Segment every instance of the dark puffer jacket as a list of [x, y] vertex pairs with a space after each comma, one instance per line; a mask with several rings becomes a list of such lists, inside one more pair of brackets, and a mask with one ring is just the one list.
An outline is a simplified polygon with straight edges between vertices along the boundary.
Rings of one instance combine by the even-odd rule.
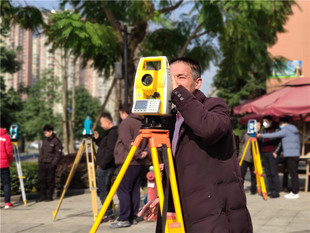
[[[189, 92], [183, 87], [179, 86], [172, 92], [172, 101], [185, 119], [180, 129], [179, 138], [175, 155], [175, 166], [186, 233], [248, 233], [252, 232], [252, 224], [250, 215], [246, 206], [246, 199], [236, 155], [236, 149], [234, 137], [232, 130], [228, 108], [224, 101], [219, 98], [208, 98], [200, 91], [196, 91], [194, 95]], [[170, 138], [172, 139], [176, 117], [175, 115], [169, 118], [169, 126]]]
[[115, 165], [113, 153], [118, 136], [118, 128], [117, 126], [113, 126], [113, 127], [106, 131], [105, 132], [103, 136], [98, 138], [99, 139], [95, 139], [96, 144], [99, 146], [96, 157], [96, 163], [100, 168], [104, 170], [110, 168], [116, 167]]
[[42, 163], [51, 164], [55, 166], [57, 166], [58, 163], [61, 158], [62, 154], [62, 149], [63, 149], [61, 141], [57, 138], [55, 134], [54, 133], [49, 137], [44, 139], [43, 142], [42, 146], [40, 150], [39, 157], [39, 163]]

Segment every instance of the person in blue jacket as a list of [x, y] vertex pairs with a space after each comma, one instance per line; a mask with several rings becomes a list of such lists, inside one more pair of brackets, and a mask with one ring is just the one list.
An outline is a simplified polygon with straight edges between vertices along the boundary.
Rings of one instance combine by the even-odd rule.
[[281, 117], [280, 120], [280, 131], [272, 133], [257, 134], [257, 137], [264, 138], [281, 138], [282, 144], [283, 155], [287, 163], [289, 174], [291, 178], [292, 188], [292, 192], [291, 192], [283, 197], [290, 199], [295, 199], [299, 198], [299, 184], [298, 169], [298, 165], [300, 153], [300, 136], [298, 130], [295, 125], [289, 124], [288, 117]]

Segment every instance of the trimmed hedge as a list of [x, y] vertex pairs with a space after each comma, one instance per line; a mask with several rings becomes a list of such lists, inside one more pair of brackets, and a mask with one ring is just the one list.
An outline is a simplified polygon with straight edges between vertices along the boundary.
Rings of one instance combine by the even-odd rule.
[[[38, 163], [36, 162], [23, 162], [21, 163], [23, 175], [25, 178], [23, 179], [24, 183], [25, 192], [27, 193], [36, 192], [37, 189], [38, 191], [38, 180], [37, 176], [38, 170]], [[16, 166], [15, 161], [11, 167], [10, 166], [11, 184], [11, 195], [16, 195], [21, 194], [20, 185]], [[0, 195], [3, 196], [3, 187], [1, 182], [0, 184], [1, 188]]]
[[[69, 154], [62, 157], [57, 167], [55, 178], [55, 186], [57, 193], [61, 193], [70, 173], [76, 154]], [[21, 162], [23, 174], [25, 176], [24, 181], [25, 193], [37, 192], [39, 191], [38, 180], [38, 162], [27, 162], [23, 161]], [[85, 153], [81, 159], [74, 174], [70, 183], [68, 189], [84, 189], [89, 187], [88, 170], [87, 172], [86, 158]], [[16, 195], [21, 194], [20, 185], [15, 162], [10, 168], [11, 182], [11, 195]], [[148, 171], [148, 167], [145, 167], [142, 176], [142, 187], [145, 187], [147, 182], [146, 179], [146, 174]], [[3, 196], [3, 187], [0, 181], [0, 195]], [[115, 173], [114, 180], [116, 177]]]

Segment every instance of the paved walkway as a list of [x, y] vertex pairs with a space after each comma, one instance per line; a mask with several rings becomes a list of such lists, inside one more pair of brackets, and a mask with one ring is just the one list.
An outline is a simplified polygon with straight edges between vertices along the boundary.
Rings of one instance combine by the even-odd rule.
[[[15, 206], [13, 209], [7, 209], [1, 208], [1, 227], [0, 232], [7, 233], [18, 233], [22, 232], [41, 233], [84, 233], [89, 232], [93, 224], [93, 216], [91, 204], [91, 195], [87, 189], [85, 193], [66, 197], [63, 201], [55, 221], [54, 222], [52, 212], [56, 209], [59, 199], [49, 202], [45, 202], [35, 203], [35, 197], [31, 195], [28, 199], [27, 208], [22, 204], [16, 196], [11, 198]], [[264, 200], [258, 195], [251, 195], [246, 191], [247, 195], [248, 207], [251, 214], [254, 229], [254, 233], [310, 233], [310, 193], [300, 192], [300, 198], [295, 200], [288, 200], [283, 197], [285, 193], [281, 192], [281, 198]], [[153, 233], [155, 230], [155, 222], [141, 222], [125, 229], [109, 229], [109, 223], [101, 224], [96, 232], [117, 233], [135, 233], [139, 232], [146, 233]], [[246, 181], [245, 185], [247, 191], [250, 183]], [[117, 206], [118, 201], [115, 195], [114, 200]], [[98, 211], [102, 208], [98, 204]]]

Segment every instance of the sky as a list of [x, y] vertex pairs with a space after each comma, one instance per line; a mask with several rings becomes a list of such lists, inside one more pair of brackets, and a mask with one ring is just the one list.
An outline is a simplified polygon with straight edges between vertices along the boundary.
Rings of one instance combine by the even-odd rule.
[[[59, 9], [59, 0], [13, 0], [13, 4], [15, 1], [15, 3], [23, 5], [31, 5], [39, 8], [43, 8], [50, 9], [50, 10], [55, 9], [55, 10]], [[209, 69], [203, 72], [202, 77], [202, 84], [200, 90], [207, 96], [210, 91], [211, 85], [213, 81], [213, 78], [216, 73], [216, 71], [217, 67], [216, 67], [211, 63]]]

